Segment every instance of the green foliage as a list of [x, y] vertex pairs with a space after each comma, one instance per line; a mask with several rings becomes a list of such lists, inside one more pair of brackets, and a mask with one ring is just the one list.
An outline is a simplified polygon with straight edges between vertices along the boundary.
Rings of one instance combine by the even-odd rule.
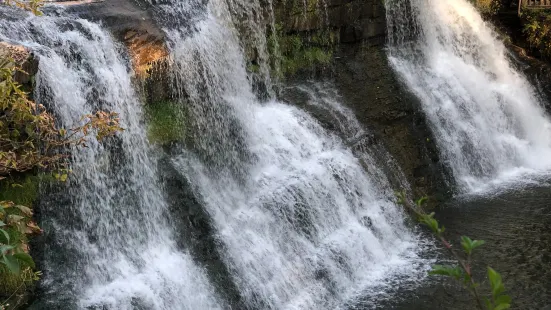
[[26, 175], [24, 176], [16, 177], [0, 181], [0, 201], [13, 201], [21, 205], [31, 206], [35, 201], [38, 196], [39, 183], [40, 183], [42, 176]]
[[42, 15], [41, 9], [44, 4], [44, 0], [6, 0], [4, 3], [7, 5], [9, 5], [21, 8], [25, 10], [31, 11], [34, 14], [38, 16]]
[[499, 11], [500, 10], [502, 5], [501, 0], [470, 0], [470, 1], [482, 14], [491, 16], [492, 15], [496, 15]]
[[461, 239], [461, 244], [464, 250], [467, 255], [471, 255], [473, 250], [486, 243], [482, 240], [473, 240], [466, 236], [462, 236]]
[[547, 10], [526, 10], [522, 12], [521, 18], [523, 23], [523, 31], [531, 48], [535, 49], [540, 53], [543, 58], [551, 59], [551, 11]]
[[464, 276], [464, 272], [460, 267], [456, 266], [450, 266], [434, 265], [429, 273], [431, 275], [439, 275], [451, 277], [457, 280], [461, 280]]
[[91, 133], [95, 134], [96, 139], [100, 140], [122, 130], [118, 125], [119, 121], [118, 114], [99, 111], [94, 114], [84, 115], [81, 120], [83, 125], [72, 129], [57, 128], [53, 116], [47, 112], [44, 106], [35, 103], [28, 99], [28, 94], [23, 91], [20, 84], [14, 80], [14, 73], [19, 70], [13, 60], [0, 60], [0, 180], [10, 175], [36, 169], [63, 169], [66, 163], [67, 155], [62, 155], [60, 151], [71, 145], [86, 147], [87, 136]]
[[497, 310], [508, 309], [510, 308], [511, 300], [510, 296], [504, 294], [505, 288], [502, 282], [502, 279], [500, 274], [490, 267], [488, 267], [488, 278], [490, 282], [492, 292], [492, 296], [491, 300], [486, 298], [485, 302], [488, 309]]
[[434, 218], [435, 212], [428, 214], [422, 214], [419, 219], [420, 222], [430, 228], [433, 233], [437, 235], [441, 235], [445, 231], [445, 227], [440, 227], [438, 222]]
[[326, 66], [330, 64], [333, 58], [333, 48], [338, 39], [336, 33], [328, 30], [317, 31], [309, 33], [291, 34], [284, 33], [282, 25], [276, 25], [276, 31], [269, 36], [268, 41], [268, 47], [273, 62], [271, 67], [275, 70], [274, 75], [282, 78], [286, 76], [291, 76], [305, 69], [311, 69], [317, 66]]
[[[11, 272], [4, 264], [0, 264], [0, 273], [1, 277], [0, 286], [0, 296], [9, 296], [15, 293], [19, 293], [23, 292], [26, 288], [32, 286], [35, 281], [37, 281], [40, 274], [39, 272], [33, 272], [32, 268], [28, 267], [23, 267], [20, 272], [16, 273]], [[0, 309], [2, 309], [2, 304], [0, 304]]]
[[13, 204], [12, 202], [2, 201], [0, 204], [0, 219], [2, 219], [0, 226], [0, 263], [4, 265], [12, 273], [18, 274], [22, 267], [29, 267], [34, 268], [35, 264], [31, 257], [26, 253], [27, 247], [24, 237], [28, 234], [32, 233], [33, 227], [38, 227], [31, 221], [32, 211], [27, 207]]
[[421, 198], [413, 204], [407, 199], [405, 192], [399, 192], [397, 195], [398, 202], [406, 207], [417, 216], [419, 222], [428, 227], [437, 238], [457, 261], [457, 266], [452, 266], [434, 265], [429, 273], [431, 275], [435, 275], [449, 277], [459, 282], [472, 294], [479, 310], [501, 310], [510, 308], [511, 300], [510, 296], [505, 294], [505, 288], [502, 282], [501, 275], [488, 266], [488, 277], [491, 288], [491, 299], [483, 298], [478, 291], [479, 284], [474, 280], [472, 272], [472, 256], [474, 251], [486, 243], [482, 240], [473, 240], [466, 236], [462, 236], [460, 242], [463, 252], [462, 254], [458, 253], [444, 237], [445, 228], [439, 224], [434, 217], [434, 213], [426, 214], [423, 210], [423, 205], [427, 199], [426, 197]]
[[147, 121], [148, 129], [148, 138], [151, 143], [164, 145], [184, 140], [186, 135], [185, 118], [185, 111], [183, 110], [183, 106], [169, 101], [162, 101], [164, 102], [159, 102], [146, 106]]

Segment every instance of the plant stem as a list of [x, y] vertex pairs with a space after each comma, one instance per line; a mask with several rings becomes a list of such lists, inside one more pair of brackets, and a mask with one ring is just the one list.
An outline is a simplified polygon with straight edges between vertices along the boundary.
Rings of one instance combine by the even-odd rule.
[[[477, 306], [480, 310], [484, 310], [484, 306], [479, 294], [471, 272], [470, 263], [465, 261], [452, 247], [451, 243], [444, 238], [441, 233], [434, 233], [437, 238], [458, 262], [461, 267], [464, 271], [469, 277], [471, 285], [471, 289], [467, 288], [473, 295], [477, 302]], [[405, 196], [402, 199], [402, 203], [405, 207], [411, 211], [419, 218], [421, 218], [427, 214], [417, 208], [408, 201]]]

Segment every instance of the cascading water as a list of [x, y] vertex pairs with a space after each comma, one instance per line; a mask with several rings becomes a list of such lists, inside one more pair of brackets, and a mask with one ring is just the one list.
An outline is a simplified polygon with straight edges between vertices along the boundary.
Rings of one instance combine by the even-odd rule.
[[[163, 4], [159, 9], [177, 16], [190, 16], [194, 12], [203, 18], [194, 25], [194, 29], [167, 27], [166, 31], [171, 43], [175, 88], [180, 91], [177, 100], [188, 109], [188, 125], [194, 133], [189, 146], [173, 157], [173, 165], [188, 180], [211, 219], [221, 245], [219, 250], [244, 300], [245, 307], [252, 309], [333, 309], [342, 307], [359, 296], [381, 293], [390, 280], [405, 273], [413, 277], [424, 274], [424, 264], [418, 259], [419, 239], [405, 226], [402, 212], [395, 204], [388, 182], [377, 177], [383, 173], [367, 174], [358, 159], [339, 137], [326, 131], [318, 122], [305, 112], [274, 100], [259, 102], [252, 90], [251, 81], [246, 71], [246, 64], [234, 17], [249, 15], [234, 13], [235, 8], [261, 9], [256, 1], [231, 1], [231, 10], [224, 0], [212, 0], [206, 5]], [[352, 122], [350, 128], [342, 127], [350, 139], [362, 136]], [[327, 108], [342, 117], [349, 115], [332, 107]], [[320, 105], [335, 101], [319, 100]]]
[[[97, 25], [84, 20], [76, 20], [72, 17], [30, 17], [13, 20], [6, 16], [0, 23], [0, 39], [28, 46], [38, 55], [40, 67], [37, 77], [36, 101], [51, 106], [61, 123], [68, 128], [78, 125], [81, 116], [99, 109], [118, 112], [121, 116], [121, 124], [125, 131], [104, 145], [90, 142], [87, 149], [72, 149], [72, 174], [63, 195], [67, 198], [45, 210], [43, 226], [48, 235], [44, 261], [45, 277], [43, 282], [49, 296], [42, 307], [46, 309], [100, 308], [117, 309], [222, 309], [201, 270], [194, 263], [188, 254], [179, 252], [176, 247], [162, 192], [158, 185], [155, 157], [147, 143], [142, 120], [141, 103], [134, 92], [130, 73], [117, 46], [108, 34]], [[14, 12], [4, 8], [2, 13]]]
[[520, 175], [547, 172], [551, 167], [551, 124], [529, 82], [512, 67], [508, 60], [506, 48], [468, 0], [390, 0], [386, 2], [389, 37], [389, 58], [395, 69], [421, 100], [423, 109], [434, 131], [444, 159], [451, 168], [458, 184], [463, 191], [477, 191], [485, 189], [487, 184], [521, 179]]

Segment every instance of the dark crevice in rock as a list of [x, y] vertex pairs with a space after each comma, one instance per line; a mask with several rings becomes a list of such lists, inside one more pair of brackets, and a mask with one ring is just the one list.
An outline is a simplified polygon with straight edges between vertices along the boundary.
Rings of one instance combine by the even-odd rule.
[[182, 249], [188, 249], [198, 264], [206, 269], [211, 282], [226, 301], [237, 309], [247, 309], [243, 303], [241, 295], [235, 283], [228, 267], [223, 261], [221, 256], [224, 251], [224, 246], [216, 237], [216, 232], [209, 215], [187, 178], [180, 173], [173, 165], [169, 154], [159, 161], [159, 168], [170, 209], [171, 218], [177, 228], [178, 235], [177, 242]]

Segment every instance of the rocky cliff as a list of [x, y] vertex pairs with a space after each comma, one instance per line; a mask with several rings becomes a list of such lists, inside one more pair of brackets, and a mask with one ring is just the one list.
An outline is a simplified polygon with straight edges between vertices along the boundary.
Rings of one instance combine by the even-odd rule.
[[[416, 97], [406, 89], [391, 68], [387, 58], [385, 49], [386, 37], [386, 12], [382, 1], [378, 0], [309, 0], [305, 7], [304, 2], [297, 0], [278, 1], [276, 9], [276, 23], [283, 25], [283, 36], [299, 36], [312, 45], [320, 46], [332, 55], [331, 65], [322, 64], [325, 70], [313, 67], [305, 68], [302, 73], [290, 78], [295, 80], [314, 77], [321, 80], [331, 80], [336, 85], [344, 103], [355, 112], [358, 119], [375, 134], [373, 142], [381, 144], [389, 151], [403, 171], [414, 191], [414, 196], [427, 195], [438, 198], [449, 195], [450, 184], [446, 181], [446, 169], [440, 161], [439, 154]], [[335, 34], [336, 39], [329, 45], [320, 45], [318, 41], [311, 39], [319, 33]]]
[[[381, 0], [280, 0], [274, 2], [275, 29], [268, 33], [268, 43], [277, 40], [277, 53], [271, 45], [272, 57], [279, 57], [279, 77], [286, 82], [299, 82], [306, 79], [330, 80], [335, 84], [345, 104], [355, 112], [357, 117], [375, 136], [370, 140], [385, 147], [400, 166], [417, 196], [428, 194], [434, 197], [444, 197], [448, 192], [445, 171], [428, 127], [415, 97], [404, 88], [389, 65], [385, 52], [386, 32], [385, 8]], [[115, 0], [102, 2], [84, 2], [67, 8], [80, 17], [102, 21], [127, 47], [138, 76], [145, 76], [145, 95], [150, 103], [170, 100], [169, 80], [166, 73], [168, 67], [163, 62], [167, 55], [164, 33], [155, 23], [151, 6], [146, 1]], [[249, 66], [254, 69], [254, 59]], [[285, 99], [285, 93], [280, 94]]]

